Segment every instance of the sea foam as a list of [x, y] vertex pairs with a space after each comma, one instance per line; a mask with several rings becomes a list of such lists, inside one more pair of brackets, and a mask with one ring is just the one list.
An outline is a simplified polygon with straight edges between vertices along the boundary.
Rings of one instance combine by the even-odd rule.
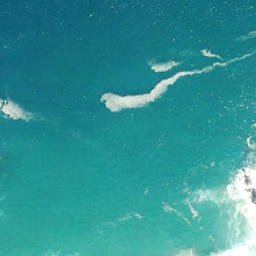
[[211, 65], [204, 68], [198, 70], [186, 71], [182, 71], [177, 73], [171, 77], [161, 81], [148, 93], [136, 95], [130, 95], [122, 96], [112, 93], [106, 93], [102, 95], [101, 100], [110, 111], [115, 112], [120, 111], [124, 109], [135, 108], [140, 108], [152, 102], [153, 102], [166, 92], [169, 85], [173, 85], [179, 78], [187, 76], [191, 76], [209, 72], [213, 70], [217, 67], [224, 67], [230, 64], [244, 59], [256, 53], [254, 52], [247, 54], [240, 57], [236, 57], [227, 61], [223, 62], [216, 62]]
[[[256, 168], [255, 164], [256, 156], [250, 153], [248, 159], [247, 164], [243, 167], [237, 170], [236, 173], [224, 190], [220, 189], [213, 191], [208, 190], [204, 191], [200, 190], [197, 194], [197, 202], [210, 201], [217, 204], [221, 210], [222, 206], [228, 207], [228, 211], [229, 217], [227, 235], [227, 243], [230, 244], [230, 248], [219, 252], [212, 252], [209, 256], [255, 256], [256, 248]], [[241, 223], [243, 223], [244, 230], [241, 230]]]
[[0, 99], [0, 110], [5, 118], [15, 120], [21, 119], [22, 120], [28, 121], [32, 119], [33, 117], [32, 113], [28, 112], [23, 109], [16, 103], [10, 100], [4, 100]]
[[189, 200], [188, 199], [185, 203], [189, 208], [190, 211], [192, 215], [192, 219], [199, 218], [200, 221], [201, 217], [200, 218], [198, 211], [196, 210], [195, 209]]
[[162, 209], [166, 212], [171, 212], [175, 213], [178, 217], [182, 218], [190, 227], [191, 223], [188, 219], [188, 218], [183, 215], [182, 213], [175, 209], [167, 203], [166, 202], [162, 202]]
[[232, 181], [227, 187], [227, 194], [229, 199], [235, 204], [235, 208], [230, 217], [230, 226], [233, 227], [233, 230], [229, 230], [230, 233], [240, 235], [240, 226], [235, 224], [239, 222], [239, 218], [243, 217], [246, 222], [245, 228], [246, 232], [242, 241], [240, 238], [235, 241], [230, 241], [232, 244], [231, 248], [219, 253], [212, 253], [211, 256], [254, 256], [256, 252], [256, 168], [249, 166], [240, 169]]
[[236, 41], [246, 41], [250, 39], [256, 38], [256, 31], [250, 31], [247, 35], [243, 35], [237, 38]]
[[118, 221], [121, 222], [127, 221], [132, 219], [133, 218], [140, 219], [144, 218], [142, 217], [144, 216], [139, 213], [126, 213], [126, 215], [124, 217], [118, 218]]
[[256, 154], [254, 144], [251, 143], [251, 135], [247, 140], [247, 145], [250, 150], [247, 156], [247, 158], [243, 166], [234, 172], [230, 180], [230, 182], [226, 187], [222, 187], [211, 190], [199, 190], [193, 194], [194, 199], [193, 200], [194, 203], [202, 203], [208, 201], [215, 203], [220, 209], [224, 208], [228, 215], [228, 228], [226, 231], [226, 235], [227, 239], [226, 244], [230, 244], [228, 249], [222, 251], [210, 253], [210, 256], [256, 256]]
[[201, 51], [202, 55], [206, 57], [213, 58], [222, 59], [222, 57], [220, 55], [214, 54], [209, 50], [208, 49], [204, 49], [202, 50]]
[[180, 65], [180, 63], [176, 62], [172, 60], [167, 62], [161, 63], [157, 63], [149, 62], [149, 66], [150, 65], [152, 70], [155, 72], [165, 72], [170, 70], [174, 67]]
[[194, 248], [190, 248], [188, 249], [184, 249], [180, 250], [178, 254], [174, 255], [177, 256], [196, 256], [197, 254], [196, 255], [196, 250]]
[[254, 150], [255, 148], [256, 150], [256, 143], [252, 143], [251, 140], [252, 140], [252, 136], [250, 136], [246, 139], [247, 145], [249, 148]]

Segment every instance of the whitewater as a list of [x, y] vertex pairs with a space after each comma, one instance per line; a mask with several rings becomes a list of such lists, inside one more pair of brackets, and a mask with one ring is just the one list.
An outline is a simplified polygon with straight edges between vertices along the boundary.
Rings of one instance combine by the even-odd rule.
[[206, 73], [212, 71], [217, 67], [225, 67], [235, 62], [243, 60], [255, 54], [255, 52], [251, 52], [253, 53], [246, 54], [240, 57], [236, 57], [227, 61], [221, 62], [216, 62], [204, 68], [198, 70], [186, 71], [182, 71], [177, 73], [171, 77], [163, 80], [158, 83], [149, 93], [138, 95], [130, 95], [122, 96], [111, 93], [106, 93], [102, 95], [101, 100], [110, 111], [115, 112], [122, 111], [120, 110], [131, 108], [139, 108], [143, 107], [148, 104], [155, 101], [167, 91], [168, 86], [172, 85], [179, 79], [183, 77], [196, 75]]

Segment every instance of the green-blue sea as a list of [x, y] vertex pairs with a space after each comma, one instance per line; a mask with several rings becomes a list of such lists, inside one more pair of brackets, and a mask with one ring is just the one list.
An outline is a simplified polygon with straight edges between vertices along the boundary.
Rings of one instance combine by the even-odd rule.
[[65, 0], [0, 0], [0, 256], [256, 256], [256, 115], [256, 3], [251, 0], [75, 0], [71, 1]]

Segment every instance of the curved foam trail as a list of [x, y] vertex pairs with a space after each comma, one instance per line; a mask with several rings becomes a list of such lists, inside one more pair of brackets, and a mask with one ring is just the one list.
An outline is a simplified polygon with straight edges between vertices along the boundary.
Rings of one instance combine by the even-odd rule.
[[140, 108], [152, 102], [153, 102], [166, 92], [169, 85], [173, 85], [179, 78], [187, 76], [192, 76], [198, 74], [206, 73], [211, 71], [218, 67], [224, 67], [234, 62], [240, 61], [255, 54], [253, 51], [252, 53], [244, 55], [241, 57], [237, 57], [227, 61], [223, 62], [216, 62], [211, 65], [199, 70], [186, 71], [182, 71], [177, 73], [171, 77], [163, 80], [158, 83], [149, 93], [138, 95], [131, 95], [121, 96], [116, 94], [110, 93], [106, 93], [102, 95], [101, 100], [110, 111], [115, 112], [121, 111], [122, 109], [135, 108]]
[[251, 39], [256, 38], [256, 31], [250, 31], [247, 35], [243, 35], [237, 38], [236, 41], [245, 41]]
[[170, 70], [174, 67], [180, 65], [180, 63], [173, 61], [167, 61], [169, 62], [161, 63], [156, 63], [154, 64], [150, 62], [149, 65], [151, 65], [151, 69], [155, 72], [165, 72]]
[[256, 149], [256, 143], [253, 143], [251, 142], [252, 136], [249, 136], [246, 140], [248, 148], [252, 149], [252, 150]]
[[223, 58], [219, 55], [211, 53], [208, 49], [205, 49], [201, 50], [202, 55], [206, 57], [213, 58], [221, 59]]
[[8, 119], [16, 120], [20, 119], [26, 121], [27, 121], [31, 120], [33, 116], [32, 113], [27, 112], [24, 110], [17, 104], [12, 101], [8, 100], [4, 100], [0, 99], [0, 110], [5, 118]]

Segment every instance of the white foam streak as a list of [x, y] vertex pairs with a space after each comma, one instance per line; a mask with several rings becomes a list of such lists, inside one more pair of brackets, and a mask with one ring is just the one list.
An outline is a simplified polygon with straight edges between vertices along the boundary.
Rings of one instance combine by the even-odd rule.
[[185, 249], [178, 251], [180, 252], [176, 255], [174, 256], [196, 256], [196, 252], [194, 248], [188, 248], [190, 249], [186, 249], [184, 250]]
[[164, 63], [155, 63], [149, 62], [149, 66], [150, 65], [152, 70], [155, 72], [165, 72], [170, 70], [174, 67], [179, 65], [181, 63], [176, 62], [172, 60]]
[[206, 73], [211, 71], [218, 67], [224, 67], [234, 62], [242, 60], [254, 54], [256, 52], [252, 52], [254, 53], [247, 54], [241, 57], [237, 57], [225, 62], [216, 62], [211, 65], [199, 70], [186, 71], [182, 71], [177, 73], [171, 77], [167, 79], [161, 81], [148, 93], [143, 94], [139, 95], [131, 95], [121, 96], [111, 93], [106, 93], [102, 95], [101, 100], [110, 111], [115, 112], [121, 111], [123, 109], [135, 108], [139, 108], [143, 107], [148, 104], [155, 101], [157, 99], [163, 94], [165, 93], [169, 85], [173, 85], [179, 78], [187, 76], [192, 76], [198, 74]]
[[119, 222], [123, 222], [131, 220], [133, 218], [140, 219], [144, 218], [142, 217], [144, 216], [139, 213], [133, 213], [135, 214], [129, 213], [125, 213], [127, 214], [123, 217], [119, 218], [118, 219]]
[[134, 217], [138, 219], [142, 219], [143, 217], [140, 213], [136, 213], [135, 212]]
[[4, 100], [0, 99], [0, 110], [5, 118], [15, 120], [21, 119], [22, 120], [28, 121], [32, 119], [33, 115], [30, 113], [21, 108], [18, 104], [10, 100]]
[[243, 35], [236, 39], [236, 41], [245, 41], [251, 39], [256, 38], [256, 31], [250, 31], [247, 35]]
[[118, 218], [118, 221], [121, 222], [127, 221], [131, 219], [132, 217], [133, 216], [129, 213], [127, 213], [124, 217]]
[[204, 55], [206, 57], [213, 58], [222, 59], [222, 57], [220, 55], [214, 54], [207, 49], [202, 49], [204, 50], [201, 50], [202, 55]]
[[187, 200], [186, 203], [187, 204], [192, 215], [192, 219], [194, 219], [198, 217], [200, 217], [198, 211], [194, 209], [194, 208], [189, 200]]
[[184, 220], [189, 226], [191, 225], [190, 221], [181, 213], [177, 210], [172, 207], [168, 204], [164, 202], [162, 202], [162, 209], [166, 212], [173, 212], [178, 216]]
[[147, 188], [145, 188], [144, 193], [144, 195], [147, 195], [149, 193], [149, 189]]
[[210, 256], [255, 256], [255, 249], [256, 251], [255, 243], [256, 241], [249, 241], [245, 243], [242, 243], [238, 245], [231, 249], [229, 249], [225, 251], [217, 253], [211, 253]]

